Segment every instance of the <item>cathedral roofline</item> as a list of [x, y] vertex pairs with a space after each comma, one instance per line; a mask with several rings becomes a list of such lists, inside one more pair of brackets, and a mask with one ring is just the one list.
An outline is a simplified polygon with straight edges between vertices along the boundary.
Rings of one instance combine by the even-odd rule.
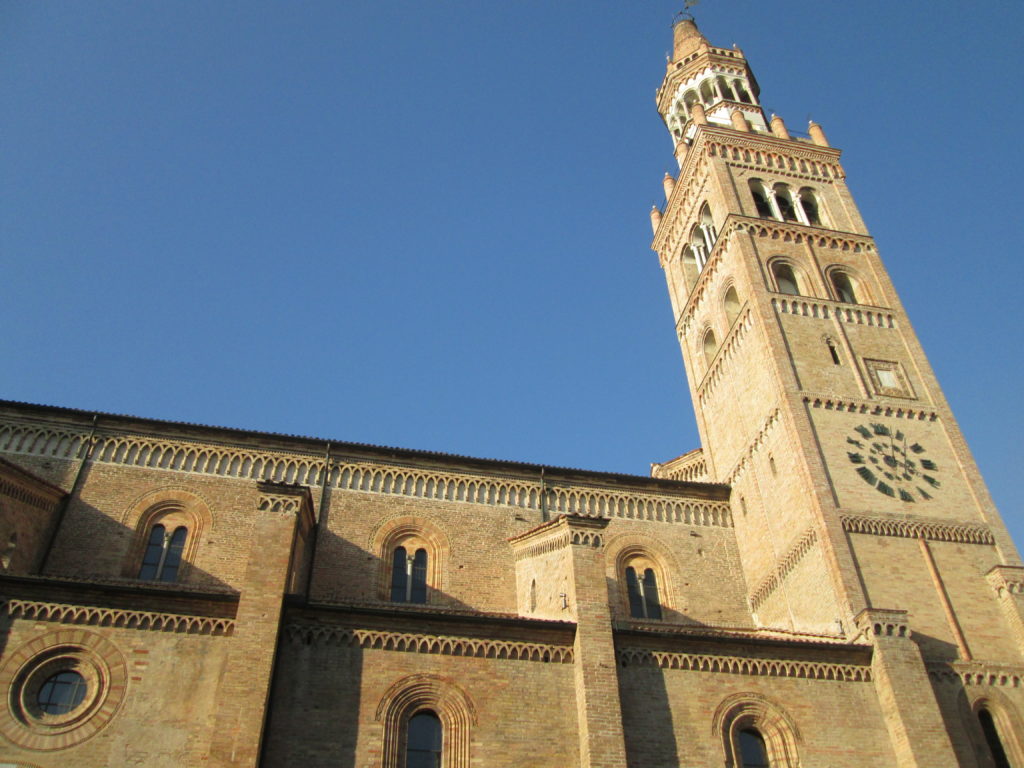
[[66, 407], [0, 399], [0, 409], [23, 414], [36, 414], [48, 418], [63, 417], [80, 423], [83, 428], [91, 424], [93, 416], [101, 417], [100, 430], [115, 425], [130, 431], [150, 432], [159, 430], [179, 438], [184, 435], [231, 444], [257, 442], [262, 446], [324, 454], [330, 448], [332, 454], [342, 452], [352, 456], [391, 461], [397, 460], [438, 462], [479, 470], [520, 475], [532, 474], [538, 477], [543, 473], [546, 479], [573, 482], [596, 482], [664, 492], [681, 493], [691, 497], [727, 501], [731, 490], [724, 484], [690, 482], [653, 478], [647, 476], [462, 455], [458, 454], [336, 440], [326, 438], [150, 418]]

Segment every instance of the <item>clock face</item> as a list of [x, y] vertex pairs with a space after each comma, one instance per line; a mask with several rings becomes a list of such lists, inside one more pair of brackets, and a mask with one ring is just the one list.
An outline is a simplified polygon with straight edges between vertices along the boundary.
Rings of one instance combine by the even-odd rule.
[[856, 435], [847, 438], [846, 442], [851, 448], [846, 454], [862, 479], [882, 494], [910, 503], [931, 499], [933, 494], [941, 485], [936, 476], [939, 470], [935, 462], [925, 457], [927, 451], [920, 443], [911, 441], [902, 431], [890, 429], [887, 425], [875, 423], [855, 427]]

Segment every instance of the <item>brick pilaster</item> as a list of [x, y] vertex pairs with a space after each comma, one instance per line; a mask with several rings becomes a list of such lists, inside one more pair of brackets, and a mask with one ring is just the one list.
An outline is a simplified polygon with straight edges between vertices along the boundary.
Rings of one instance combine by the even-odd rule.
[[918, 646], [911, 638], [906, 612], [897, 610], [867, 609], [857, 615], [856, 621], [862, 632], [874, 645], [872, 664], [874, 684], [899, 768], [955, 768], [959, 765], [937, 702]]
[[580, 746], [580, 765], [584, 768], [626, 768], [626, 759], [617, 668], [604, 560], [603, 531], [609, 521], [605, 519], [567, 517], [562, 519], [571, 533], [568, 547], [573, 584], [572, 607], [577, 623], [574, 651], [575, 657], [575, 676]]
[[1024, 655], [1024, 567], [1000, 565], [993, 568], [986, 574], [986, 578], [996, 593], [996, 597], [1009, 625], [1018, 648]]
[[276, 652], [281, 611], [290, 576], [296, 527], [303, 522], [301, 516], [312, 516], [308, 491], [303, 487], [261, 483], [244, 582], [240, 596], [231, 648], [218, 694], [220, 705], [207, 765], [229, 768], [248, 768], [258, 765], [265, 715]]

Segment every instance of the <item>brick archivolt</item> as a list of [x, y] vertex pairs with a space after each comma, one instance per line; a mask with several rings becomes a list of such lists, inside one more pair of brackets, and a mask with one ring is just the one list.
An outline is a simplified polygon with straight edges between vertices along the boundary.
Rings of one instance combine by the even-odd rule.
[[[342, 490], [537, 510], [543, 506], [551, 514], [578, 514], [725, 527], [732, 527], [729, 504], [639, 491], [625, 491], [587, 486], [542, 486], [522, 479], [432, 470], [340, 459], [331, 461], [327, 475], [330, 487]], [[92, 460], [98, 462], [215, 476], [316, 486], [323, 482], [326, 467], [322, 458], [292, 454], [120, 435], [98, 436]], [[77, 435], [32, 424], [10, 423], [0, 425], [0, 451], [73, 460], [86, 434]]]
[[20, 618], [39, 621], [51, 621], [69, 624], [207, 635], [232, 635], [235, 624], [233, 619], [96, 607], [12, 599], [8, 599], [3, 607], [11, 618]]
[[293, 645], [329, 645], [401, 652], [509, 660], [531, 661], [549, 663], [573, 663], [572, 647], [550, 644], [416, 633], [406, 633], [382, 630], [368, 630], [318, 624], [291, 623], [285, 626], [286, 637]]
[[844, 530], [848, 532], [884, 536], [909, 538], [969, 544], [994, 545], [995, 539], [990, 529], [985, 525], [964, 523], [953, 523], [931, 519], [914, 519], [861, 515], [842, 515], [840, 519]]
[[775, 408], [769, 415], [762, 426], [754, 437], [749, 446], [730, 473], [724, 482], [728, 485], [735, 486], [751, 460], [764, 444], [781, 417], [781, 409]]
[[871, 678], [870, 667], [853, 664], [728, 656], [679, 652], [667, 652], [636, 648], [622, 648], [617, 654], [620, 663], [624, 665], [654, 666], [663, 669], [667, 669], [773, 677], [783, 677], [852, 682], [869, 682]]

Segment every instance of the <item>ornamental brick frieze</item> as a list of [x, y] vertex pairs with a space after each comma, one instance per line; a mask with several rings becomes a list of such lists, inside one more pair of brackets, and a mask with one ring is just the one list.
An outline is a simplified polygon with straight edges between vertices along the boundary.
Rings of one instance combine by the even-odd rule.
[[952, 683], [967, 686], [986, 686], [1019, 688], [1024, 687], [1024, 667], [998, 664], [981, 661], [975, 662], [927, 662], [929, 678], [941, 683]]
[[10, 617], [38, 621], [49, 621], [69, 624], [190, 634], [227, 636], [233, 634], [235, 623], [231, 618], [210, 617], [87, 606], [15, 599], [9, 599], [3, 605], [3, 609]]
[[618, 661], [624, 666], [651, 666], [663, 669], [756, 676], [796, 678], [850, 682], [871, 682], [871, 670], [869, 666], [840, 663], [717, 655], [679, 652], [667, 652], [638, 648], [623, 648], [617, 652]]
[[292, 623], [285, 626], [285, 637], [292, 645], [337, 646], [400, 652], [551, 663], [573, 663], [573, 648], [568, 645], [562, 645], [417, 633], [409, 633], [372, 629], [363, 629], [307, 623]]
[[883, 536], [920, 539], [967, 544], [994, 545], [995, 539], [990, 529], [985, 525], [968, 523], [958, 524], [932, 518], [897, 518], [880, 516], [843, 514], [840, 519], [843, 528], [846, 532]]
[[797, 565], [816, 545], [818, 540], [817, 533], [814, 528], [808, 528], [795, 542], [772, 570], [749, 596], [752, 611], [757, 611], [764, 602], [784, 581], [787, 576]]
[[[248, 480], [319, 486], [326, 475], [331, 488], [336, 490], [412, 497], [424, 499], [547, 511], [552, 514], [581, 514], [630, 519], [728, 527], [732, 524], [727, 503], [663, 494], [613, 489], [592, 485], [552, 485], [504, 476], [463, 473], [333, 458], [327, 474], [323, 457], [152, 438], [136, 435], [97, 435], [93, 462]], [[47, 428], [34, 424], [5, 423], [0, 430], [0, 452], [40, 455], [69, 460], [75, 458], [78, 443], [62, 431], [47, 435]]]
[[0, 477], [0, 495], [12, 501], [19, 502], [46, 512], [53, 511], [60, 499], [54, 497], [48, 498], [32, 492], [20, 485]]
[[771, 304], [776, 313], [795, 315], [826, 320], [833, 318], [851, 324], [864, 325], [888, 329], [897, 328], [895, 317], [890, 313], [878, 311], [870, 307], [846, 305], [838, 302], [806, 297], [772, 297]]
[[868, 401], [836, 398], [822, 395], [823, 396], [807, 396], [803, 398], [804, 403], [814, 408], [859, 414], [866, 414], [911, 420], [933, 422], [939, 420], [939, 415], [933, 411], [902, 406], [884, 405], [874, 401]]
[[775, 408], [766, 419], [756, 434], [745, 452], [724, 481], [726, 485], [734, 486], [742, 475], [751, 459], [765, 442], [782, 415], [780, 409]]
[[707, 402], [714, 394], [718, 384], [722, 381], [728, 371], [728, 364], [739, 356], [743, 347], [743, 342], [753, 325], [753, 316], [748, 305], [741, 313], [736, 322], [734, 322], [729, 334], [724, 340], [697, 389], [697, 396], [702, 404]]

